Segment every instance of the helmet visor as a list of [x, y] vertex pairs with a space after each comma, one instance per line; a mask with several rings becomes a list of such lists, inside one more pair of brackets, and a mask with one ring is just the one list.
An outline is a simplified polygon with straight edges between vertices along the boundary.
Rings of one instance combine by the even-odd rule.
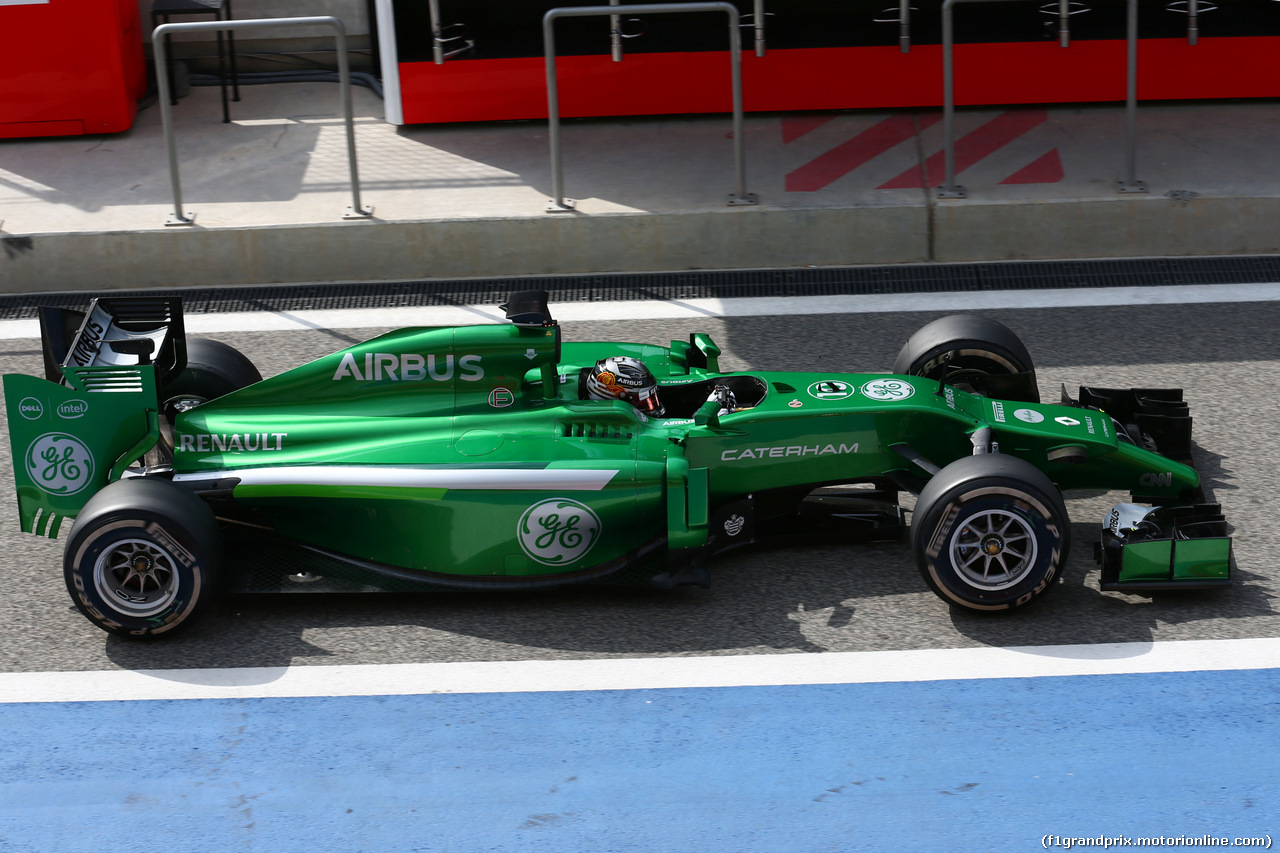
[[661, 404], [656, 386], [642, 389], [629, 389], [627, 393], [636, 409], [648, 415], [661, 416], [665, 413], [665, 409]]

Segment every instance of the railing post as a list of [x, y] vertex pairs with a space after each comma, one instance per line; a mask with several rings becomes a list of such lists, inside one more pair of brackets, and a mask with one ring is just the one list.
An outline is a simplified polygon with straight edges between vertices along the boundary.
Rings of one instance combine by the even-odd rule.
[[[450, 58], [473, 48], [475, 41], [467, 39], [462, 35], [452, 36], [445, 36], [445, 30], [465, 29], [465, 24], [444, 25], [441, 21], [439, 6], [439, 0], [428, 0], [428, 10], [429, 24], [433, 46], [432, 51], [434, 65], [440, 65]], [[455, 42], [460, 42], [461, 46], [446, 50], [445, 45]]]
[[545, 212], [568, 212], [574, 210], [575, 202], [564, 198], [564, 190], [562, 154], [560, 136], [558, 85], [556, 67], [556, 51], [554, 35], [554, 14], [557, 10], [548, 10], [543, 19], [543, 29], [545, 60], [545, 68], [549, 118], [548, 133], [551, 157], [553, 199], [548, 204]]
[[362, 204], [360, 195], [345, 27], [339, 19], [329, 16], [213, 21], [162, 24], [153, 31], [157, 85], [174, 199], [174, 211], [164, 224], [175, 226], [193, 225], [194, 215], [184, 216], [176, 147], [172, 124], [168, 78], [165, 72], [167, 58], [164, 36], [171, 32], [216, 31], [292, 26], [325, 26], [334, 29], [338, 59], [342, 109], [345, 120], [352, 195], [352, 205], [344, 209], [343, 219], [363, 219], [372, 216], [373, 209]]
[[[615, 14], [610, 16], [609, 20], [611, 41], [611, 54], [613, 62], [621, 62], [623, 58], [622, 46], [621, 17]], [[616, 6], [620, 5], [620, 0], [610, 0], [610, 5]]]
[[437, 65], [444, 64], [444, 54], [438, 0], [428, 0], [429, 24], [432, 32], [433, 52], [433, 62]]
[[[898, 18], [884, 17], [874, 17], [871, 21], [879, 23], [898, 23], [899, 52], [905, 54], [910, 52], [910, 26], [911, 0], [899, 0], [897, 12]], [[891, 9], [885, 9], [880, 14], [891, 12]]]
[[745, 152], [743, 134], [743, 104], [740, 55], [741, 51], [740, 21], [736, 7], [726, 2], [691, 2], [662, 5], [615, 5], [554, 8], [544, 14], [543, 29], [551, 156], [553, 198], [545, 208], [548, 213], [568, 212], [574, 209], [574, 202], [564, 197], [563, 168], [554, 28], [555, 21], [562, 17], [618, 16], [622, 13], [642, 15], [653, 14], [706, 12], [723, 12], [728, 16], [733, 107], [733, 128], [735, 160], [736, 192], [728, 196], [728, 205], [755, 205], [758, 197], [746, 191]]
[[159, 103], [161, 112], [162, 129], [166, 147], [175, 210], [166, 218], [165, 226], [190, 225], [194, 223], [194, 214], [189, 217], [184, 215], [175, 139], [172, 128], [169, 79], [166, 72], [167, 62], [165, 43], [161, 30], [172, 25], [164, 24], [153, 32], [153, 47], [155, 52], [156, 76]]
[[1136, 178], [1136, 101], [1137, 79], [1137, 23], [1138, 13], [1137, 0], [1127, 0], [1126, 99], [1126, 167], [1124, 180], [1119, 187], [1120, 193], [1147, 193], [1147, 186]]
[[938, 198], [967, 198], [967, 192], [956, 184], [954, 153], [954, 105], [953, 34], [953, 6], [959, 0], [944, 0], [942, 8], [944, 112], [943, 120], [945, 180], [938, 193]]
[[766, 53], [765, 20], [764, 0], [754, 0], [753, 13], [754, 41], [755, 53], [756, 57], [764, 57]]

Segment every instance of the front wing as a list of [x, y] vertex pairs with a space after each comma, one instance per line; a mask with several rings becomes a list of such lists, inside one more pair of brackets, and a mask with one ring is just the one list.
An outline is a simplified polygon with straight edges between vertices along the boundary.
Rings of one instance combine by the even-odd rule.
[[[1113, 591], [1134, 592], [1221, 587], [1230, 584], [1231, 539], [1220, 505], [1206, 500], [1202, 485], [1191, 493], [1172, 499], [1133, 494], [1135, 502], [1154, 504], [1154, 509], [1137, 524], [1128, 528], [1119, 524], [1116, 510], [1104, 523], [1101, 540], [1095, 544], [1095, 557], [1101, 566], [1101, 589]], [[1079, 404], [1111, 415], [1118, 432], [1173, 460], [1194, 467], [1191, 436], [1192, 419], [1181, 389], [1109, 389], [1081, 387]]]

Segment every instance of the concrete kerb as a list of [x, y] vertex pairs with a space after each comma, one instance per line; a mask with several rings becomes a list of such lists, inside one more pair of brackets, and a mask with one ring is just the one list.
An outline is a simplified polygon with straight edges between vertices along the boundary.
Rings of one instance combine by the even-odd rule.
[[1005, 203], [962, 201], [939, 203], [934, 213], [935, 242], [932, 260], [942, 262], [985, 261], [1025, 259], [1062, 259], [1218, 255], [1256, 255], [1280, 253], [1280, 231], [1273, 226], [1280, 214], [1280, 197], [1226, 197], [1200, 196], [1186, 201], [1162, 196], [1127, 195], [1101, 199]]
[[0, 257], [0, 291], [13, 293], [46, 291], [257, 284], [275, 282], [389, 280], [635, 271], [901, 263], [927, 261], [927, 217], [924, 208], [895, 207], [824, 210], [733, 210], [662, 214], [604, 214], [581, 216], [392, 222], [343, 222], [302, 226], [53, 234], [24, 238], [24, 249]]
[[163, 287], [184, 287], [298, 282], [381, 281], [696, 269], [772, 268], [1023, 259], [1280, 254], [1280, 198], [1122, 196], [1110, 199], [998, 202], [968, 200], [913, 206], [808, 209], [748, 208], [656, 214], [615, 213], [531, 218], [350, 222], [241, 228], [203, 228], [0, 236], [0, 293]]

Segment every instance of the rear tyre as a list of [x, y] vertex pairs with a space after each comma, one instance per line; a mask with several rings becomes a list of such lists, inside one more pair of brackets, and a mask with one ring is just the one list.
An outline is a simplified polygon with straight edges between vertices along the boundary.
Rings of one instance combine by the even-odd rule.
[[1024, 606], [1050, 589], [1068, 559], [1070, 539], [1069, 519], [1060, 493], [1044, 473], [1022, 459], [998, 454], [965, 457], [944, 467], [927, 485], [919, 497], [910, 527], [912, 548], [922, 577], [943, 600], [972, 610], [995, 611]]
[[231, 346], [211, 339], [194, 338], [186, 341], [187, 358], [185, 369], [165, 385], [161, 393], [162, 401], [168, 404], [187, 399], [193, 404], [207, 402], [257, 382], [262, 378], [258, 370], [248, 358]]
[[156, 446], [145, 459], [146, 464], [152, 466], [166, 465], [172, 460], [174, 445], [173, 425], [178, 414], [257, 382], [262, 378], [258, 370], [248, 358], [231, 346], [211, 339], [194, 338], [186, 341], [187, 357], [186, 367], [160, 390], [161, 413], [160, 436]]
[[219, 547], [217, 525], [211, 509], [192, 493], [163, 479], [131, 478], [109, 484], [92, 498], [79, 513], [64, 551], [64, 577], [75, 606], [95, 625], [118, 636], [147, 637], [168, 634], [185, 625], [207, 605], [216, 582]]
[[927, 324], [911, 336], [899, 353], [893, 367], [893, 373], [940, 379], [945, 365], [948, 384], [990, 397], [1038, 404], [1040, 399], [1031, 355], [1016, 334], [999, 322], [979, 315], [964, 314], [944, 317]]

